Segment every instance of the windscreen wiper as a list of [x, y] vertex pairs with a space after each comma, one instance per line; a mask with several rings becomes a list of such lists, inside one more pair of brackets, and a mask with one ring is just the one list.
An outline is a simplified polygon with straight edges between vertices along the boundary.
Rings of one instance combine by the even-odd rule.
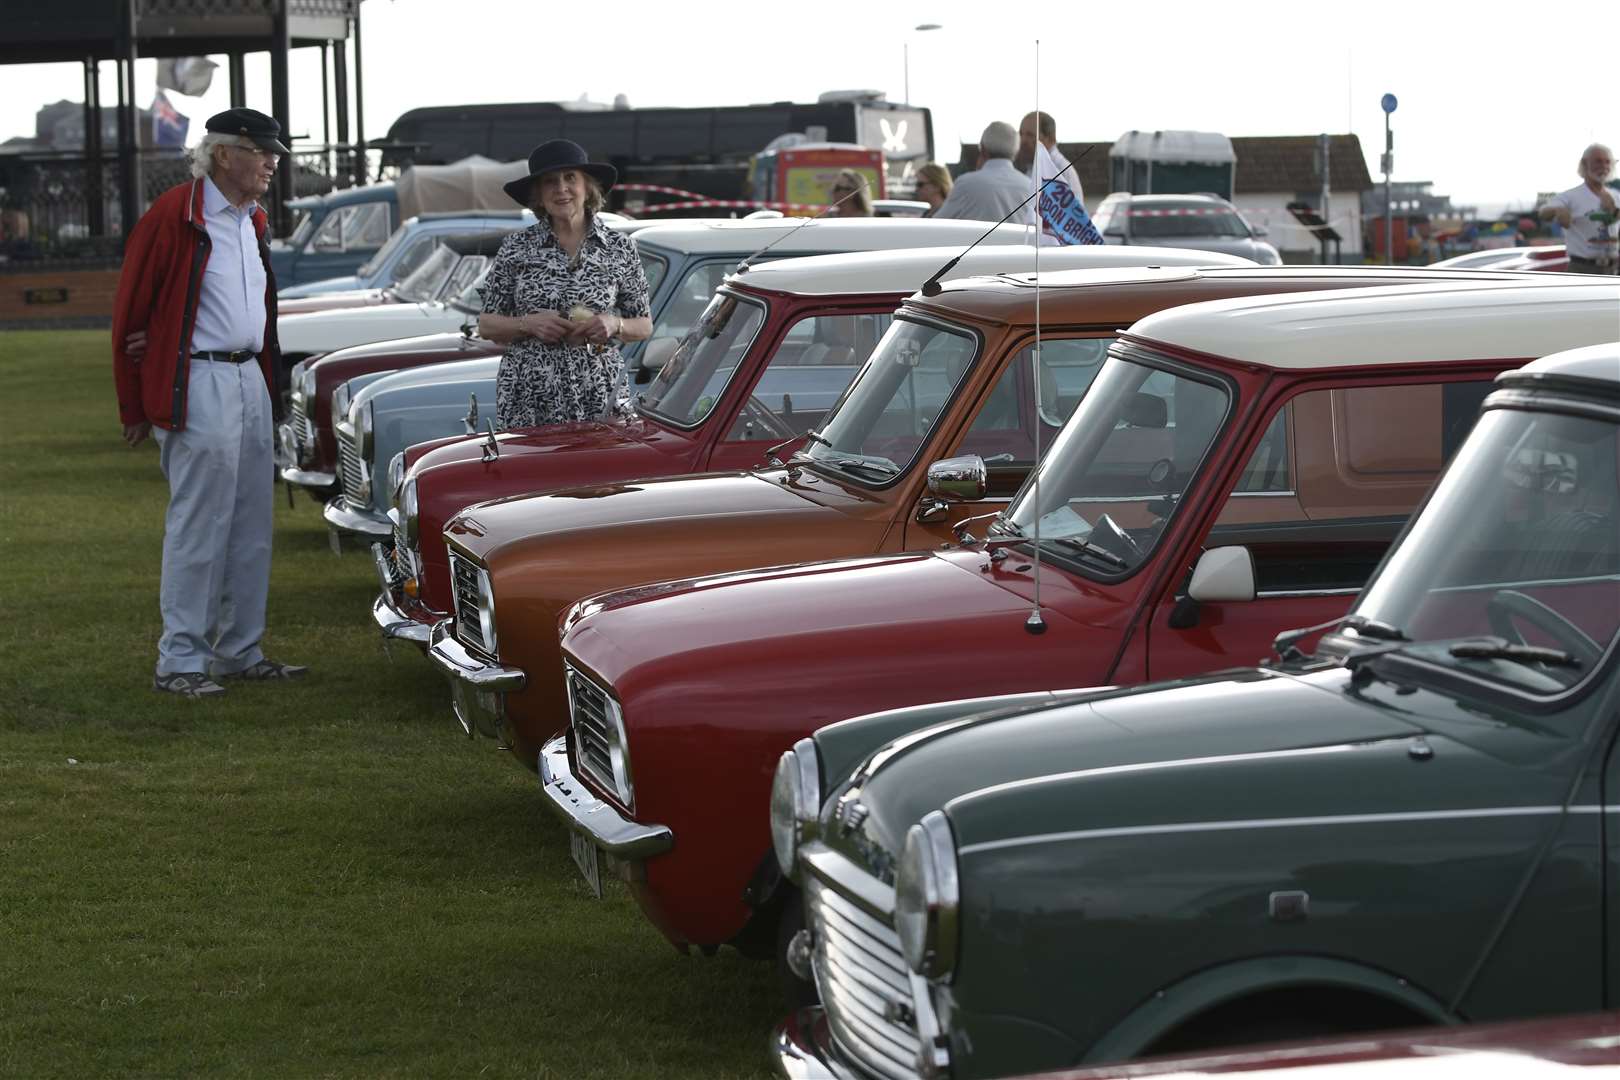
[[1402, 630], [1390, 624], [1359, 614], [1352, 614], [1339, 621], [1339, 625], [1355, 630], [1360, 636], [1385, 641], [1407, 641], [1411, 640]]
[[1581, 661], [1570, 653], [1557, 649], [1531, 645], [1509, 643], [1498, 638], [1453, 644], [1448, 650], [1450, 656], [1467, 659], [1500, 659], [1565, 667], [1581, 667]]
[[865, 470], [885, 479], [897, 475], [899, 470], [891, 466], [877, 462], [862, 459], [850, 458], [838, 458], [834, 459], [824, 459], [822, 463], [854, 471]]
[[780, 466], [782, 462], [776, 456], [778, 452], [789, 445], [802, 439], [821, 443], [830, 449], [834, 448], [832, 443], [815, 430], [810, 430], [801, 435], [796, 435], [782, 441], [767, 448], [765, 452], [765, 457], [771, 464]]
[[1071, 536], [1063, 536], [1051, 537], [1042, 537], [1042, 542], [1055, 544], [1075, 551], [1079, 553], [1093, 556], [1104, 562], [1122, 569], [1128, 569], [1130, 564], [1126, 559], [1086, 538]]

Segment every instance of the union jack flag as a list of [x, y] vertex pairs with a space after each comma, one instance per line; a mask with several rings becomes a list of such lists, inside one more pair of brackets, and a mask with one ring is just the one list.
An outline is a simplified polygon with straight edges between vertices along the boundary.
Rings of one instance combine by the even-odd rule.
[[152, 126], [152, 145], [157, 146], [185, 147], [190, 119], [175, 109], [162, 89], [156, 92], [150, 111]]

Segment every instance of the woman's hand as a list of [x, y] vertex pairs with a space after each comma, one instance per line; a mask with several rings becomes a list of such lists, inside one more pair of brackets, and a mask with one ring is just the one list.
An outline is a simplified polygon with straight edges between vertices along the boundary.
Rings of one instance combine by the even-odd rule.
[[569, 336], [570, 343], [579, 344], [604, 345], [618, 333], [623, 324], [622, 318], [614, 313], [597, 313], [586, 319], [570, 324], [571, 332]]
[[555, 344], [568, 337], [575, 328], [576, 324], [552, 311], [542, 311], [520, 317], [519, 322], [524, 332], [546, 344]]

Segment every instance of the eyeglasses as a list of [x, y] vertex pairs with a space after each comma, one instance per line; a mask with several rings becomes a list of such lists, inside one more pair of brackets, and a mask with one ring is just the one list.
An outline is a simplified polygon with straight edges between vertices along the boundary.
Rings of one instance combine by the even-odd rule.
[[246, 151], [257, 157], [269, 158], [272, 163], [278, 163], [281, 157], [278, 152], [265, 149], [256, 145], [239, 144], [227, 144], [233, 148]]

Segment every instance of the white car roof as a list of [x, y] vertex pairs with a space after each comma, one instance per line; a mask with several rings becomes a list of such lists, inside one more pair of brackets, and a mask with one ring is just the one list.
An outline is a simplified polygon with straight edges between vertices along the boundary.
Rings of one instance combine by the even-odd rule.
[[[786, 253], [818, 253], [948, 245], [966, 247], [993, 227], [991, 222], [948, 219], [876, 218], [809, 219], [795, 218], [764, 218], [717, 221], [659, 223], [640, 230], [634, 235], [638, 244], [692, 254], [721, 254], [743, 258], [776, 241], [770, 253], [774, 258]], [[1028, 243], [1032, 230], [1022, 226], [1004, 223], [982, 242], [989, 244]]]
[[961, 245], [819, 255], [765, 262], [729, 276], [726, 283], [756, 289], [803, 294], [904, 293], [914, 291], [958, 255], [960, 259], [940, 280], [946, 281], [969, 276], [1009, 274], [1033, 271], [1038, 261], [1044, 281], [1048, 271], [1078, 270], [1126, 267], [1201, 266], [1254, 267], [1252, 260], [1232, 255], [1179, 248], [1140, 246], [1093, 245], [1062, 247], [999, 244], [983, 245], [965, 253]]
[[1133, 337], [1275, 368], [1296, 370], [1429, 361], [1533, 357], [1613, 339], [1620, 310], [1620, 282], [1571, 283], [1567, 276], [1545, 284], [1525, 278], [1478, 280], [1205, 301], [1163, 311], [1139, 320], [1129, 331]]
[[1565, 375], [1620, 384], [1620, 341], [1608, 341], [1602, 343], [1566, 350], [1543, 357], [1524, 366], [1521, 372], [1545, 375]]

